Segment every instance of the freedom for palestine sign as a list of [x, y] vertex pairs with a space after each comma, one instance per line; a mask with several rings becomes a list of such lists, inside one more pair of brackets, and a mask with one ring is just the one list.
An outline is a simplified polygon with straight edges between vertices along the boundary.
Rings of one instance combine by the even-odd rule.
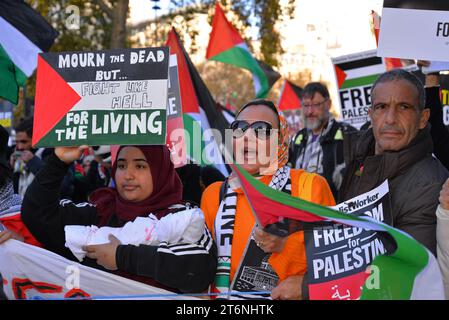
[[167, 98], [168, 83], [169, 47], [157, 47], [159, 48], [119, 49], [103, 51], [79, 52], [41, 53], [38, 58], [36, 97], [32, 143], [38, 147], [123, 144], [165, 144], [166, 136]]

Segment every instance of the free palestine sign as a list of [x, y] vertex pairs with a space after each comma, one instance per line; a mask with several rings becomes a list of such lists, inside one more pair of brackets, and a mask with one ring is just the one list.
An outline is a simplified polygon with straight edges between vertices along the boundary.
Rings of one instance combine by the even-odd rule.
[[169, 51], [168, 46], [159, 48], [119, 49], [103, 51], [79, 52], [41, 53], [38, 58], [36, 97], [32, 143], [38, 147], [125, 144], [165, 144], [166, 130]]

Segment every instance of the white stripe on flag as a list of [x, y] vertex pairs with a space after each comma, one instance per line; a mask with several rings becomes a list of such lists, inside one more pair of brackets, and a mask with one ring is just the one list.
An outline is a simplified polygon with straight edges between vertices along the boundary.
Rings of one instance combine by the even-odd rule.
[[429, 259], [426, 267], [422, 271], [418, 273], [413, 284], [413, 287], [410, 299], [413, 300], [444, 300], [444, 285], [443, 285], [441, 272], [437, 261], [433, 254], [426, 249]]
[[38, 53], [42, 52], [39, 48], [24, 35], [0, 16], [0, 44], [13, 62], [26, 76], [30, 77], [36, 68], [37, 64]]

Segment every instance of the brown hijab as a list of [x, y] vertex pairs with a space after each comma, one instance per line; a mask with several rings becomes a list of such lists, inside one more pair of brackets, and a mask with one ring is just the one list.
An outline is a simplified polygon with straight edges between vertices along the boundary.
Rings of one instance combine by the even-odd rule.
[[[132, 221], [139, 216], [146, 216], [152, 213], [159, 219], [169, 213], [170, 206], [181, 202], [182, 196], [182, 184], [178, 176], [170, 159], [170, 153], [167, 146], [157, 145], [155, 146], [133, 146], [141, 150], [150, 166], [153, 182], [153, 193], [146, 199], [139, 202], [131, 202], [124, 199], [119, 195], [116, 188], [101, 188], [92, 193], [90, 197], [90, 202], [96, 205], [98, 216], [98, 227], [107, 226], [114, 214], [117, 218], [119, 226], [123, 226], [126, 222]], [[115, 183], [115, 176], [117, 168], [117, 159], [112, 166], [112, 177]], [[121, 146], [117, 152], [118, 155], [122, 149], [127, 146]]]

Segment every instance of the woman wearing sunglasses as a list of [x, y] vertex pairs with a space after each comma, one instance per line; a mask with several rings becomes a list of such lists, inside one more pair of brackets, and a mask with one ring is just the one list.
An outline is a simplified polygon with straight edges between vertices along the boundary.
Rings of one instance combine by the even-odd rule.
[[[270, 296], [265, 292], [271, 292], [272, 299], [301, 299], [301, 284], [307, 266], [306, 261], [303, 232], [299, 231], [286, 236], [289, 227], [287, 221], [277, 223], [275, 228], [279, 234], [285, 232], [283, 237], [274, 235], [258, 228], [249, 204], [241, 188], [235, 183], [232, 175], [224, 182], [218, 182], [211, 185], [204, 191], [201, 207], [204, 213], [209, 230], [211, 230], [218, 247], [218, 266], [214, 284], [215, 289], [221, 292], [238, 291], [243, 293], [232, 297], [247, 298], [261, 298]], [[271, 101], [265, 100], [255, 100], [242, 107], [230, 127], [232, 131], [234, 160], [245, 170], [272, 188], [317, 203], [329, 206], [335, 204], [331, 191], [325, 179], [318, 175], [291, 169], [286, 165], [288, 158], [288, 129], [286, 121]]]

